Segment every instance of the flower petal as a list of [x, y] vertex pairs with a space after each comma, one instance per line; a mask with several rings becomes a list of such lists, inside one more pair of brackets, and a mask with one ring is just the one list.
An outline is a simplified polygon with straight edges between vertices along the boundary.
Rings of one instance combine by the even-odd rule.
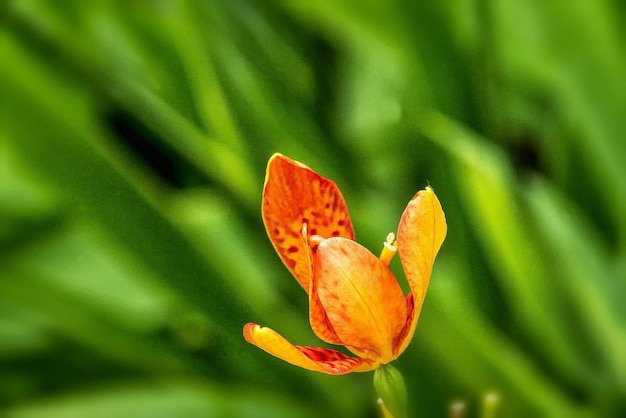
[[307, 223], [309, 236], [318, 235], [325, 238], [336, 236], [354, 239], [354, 232], [345, 201], [340, 191], [334, 182], [319, 175], [303, 164], [277, 153], [270, 158], [267, 169], [263, 195], [262, 216], [269, 237], [280, 257], [305, 290], [309, 291], [310, 267], [300, 238], [303, 224]]
[[311, 327], [315, 334], [322, 340], [328, 343], [338, 345], [343, 345], [342, 340], [337, 335], [319, 298], [317, 290], [312, 285], [309, 295], [309, 318]]
[[392, 352], [393, 342], [404, 327], [407, 315], [405, 298], [395, 277], [385, 264], [365, 248], [353, 241], [343, 238], [331, 238], [321, 242], [314, 256], [313, 280], [321, 302], [336, 334], [347, 348], [360, 357], [374, 359], [382, 364], [396, 359]]
[[302, 264], [302, 272], [308, 267], [308, 273], [311, 278], [307, 292], [309, 295], [309, 318], [311, 327], [314, 332], [319, 338], [328, 343], [335, 344], [341, 344], [341, 340], [337, 336], [318, 297], [317, 292], [313, 285], [312, 274], [313, 263], [312, 258], [312, 248], [307, 244], [308, 240], [307, 223], [302, 226], [301, 243], [302, 253], [307, 257], [306, 262]]
[[429, 283], [433, 264], [436, 256], [446, 236], [447, 228], [445, 217], [441, 205], [432, 188], [428, 187], [416, 194], [408, 204], [400, 220], [397, 235], [397, 243], [398, 251], [405, 274], [411, 290], [411, 294], [407, 299], [408, 311], [406, 327], [397, 347], [398, 355], [406, 348], [412, 338]]
[[249, 323], [244, 326], [243, 332], [244, 337], [248, 342], [262, 349], [272, 355], [294, 365], [310, 370], [330, 374], [344, 374], [352, 372], [360, 372], [372, 370], [378, 367], [378, 363], [371, 360], [351, 357], [334, 350], [300, 346], [296, 346], [292, 344], [274, 330], [266, 327], [262, 327], [253, 323]]
[[[315, 334], [322, 340], [331, 344], [341, 344], [341, 341], [335, 332], [329, 320], [325, 310], [318, 296], [317, 290], [314, 284], [314, 277], [311, 277], [309, 284], [308, 295], [309, 293], [309, 319], [311, 327]], [[310, 269], [312, 270], [313, 266], [312, 253], [311, 247], [307, 245], [303, 247], [303, 252], [308, 256]], [[305, 224], [302, 231], [302, 239], [307, 240], [307, 225]]]

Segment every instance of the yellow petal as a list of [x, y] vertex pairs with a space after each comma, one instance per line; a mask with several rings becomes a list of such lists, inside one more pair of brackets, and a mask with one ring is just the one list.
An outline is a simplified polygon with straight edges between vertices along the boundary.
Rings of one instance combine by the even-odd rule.
[[244, 326], [243, 332], [244, 337], [248, 342], [262, 349], [272, 355], [294, 365], [310, 370], [330, 374], [344, 374], [352, 372], [359, 372], [373, 370], [379, 365], [373, 361], [365, 359], [349, 357], [337, 351], [328, 349], [311, 347], [297, 346], [292, 344], [274, 330], [266, 327], [262, 327], [253, 323], [249, 323]]
[[318, 235], [325, 238], [336, 236], [355, 239], [352, 225], [343, 196], [335, 183], [319, 175], [306, 166], [280, 154], [273, 154], [268, 163], [263, 194], [262, 217], [269, 237], [280, 257], [305, 290], [308, 291], [310, 278], [310, 266], [300, 238], [303, 224], [307, 223], [309, 236]]
[[404, 296], [393, 274], [377, 257], [356, 242], [343, 238], [331, 238], [321, 242], [314, 256], [313, 284], [330, 322], [337, 336], [348, 349], [360, 357], [374, 359], [379, 362], [386, 363], [394, 359], [393, 342], [404, 327], [406, 320], [406, 304]]
[[400, 220], [397, 236], [397, 243], [398, 251], [405, 274], [411, 290], [411, 294], [407, 300], [409, 308], [406, 328], [403, 332], [404, 341], [399, 342], [398, 355], [404, 350], [412, 338], [428, 286], [435, 258], [446, 236], [447, 228], [445, 217], [440, 203], [432, 189], [428, 187], [416, 194], [408, 204]]

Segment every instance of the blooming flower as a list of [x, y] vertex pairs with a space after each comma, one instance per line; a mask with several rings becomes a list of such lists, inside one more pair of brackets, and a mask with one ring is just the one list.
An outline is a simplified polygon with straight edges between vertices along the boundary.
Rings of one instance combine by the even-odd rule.
[[[396, 359], [407, 347], [413, 336], [430, 278], [434, 259], [445, 237], [447, 229], [445, 218], [439, 201], [430, 187], [420, 191], [411, 199], [401, 217], [395, 243], [393, 234], [389, 234], [379, 258], [356, 242], [352, 225], [344, 198], [334, 182], [319, 175], [303, 164], [279, 154], [273, 154], [268, 163], [263, 195], [262, 216], [269, 237], [281, 259], [309, 295], [309, 320], [314, 333], [325, 342], [344, 346], [357, 357], [352, 357], [335, 350], [294, 345], [272, 329], [248, 322], [242, 332], [248, 342], [283, 360], [306, 369], [332, 374], [343, 374], [352, 372], [373, 370]], [[410, 288], [410, 293], [406, 297], [388, 265], [397, 250]]]

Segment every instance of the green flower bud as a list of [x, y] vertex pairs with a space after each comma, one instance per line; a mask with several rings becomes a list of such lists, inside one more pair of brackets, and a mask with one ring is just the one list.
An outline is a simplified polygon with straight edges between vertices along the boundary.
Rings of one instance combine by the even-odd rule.
[[396, 418], [402, 418], [406, 417], [407, 392], [403, 378], [400, 372], [395, 367], [388, 365], [382, 365], [375, 371], [374, 378], [374, 385], [378, 395], [382, 400], [388, 411]]

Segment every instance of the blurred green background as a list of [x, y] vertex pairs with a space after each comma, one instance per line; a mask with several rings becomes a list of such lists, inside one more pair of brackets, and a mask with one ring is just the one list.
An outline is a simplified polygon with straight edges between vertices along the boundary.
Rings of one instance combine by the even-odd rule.
[[[414, 341], [397, 363], [407, 382], [413, 417], [446, 417], [452, 401], [464, 401], [468, 417], [481, 416], [482, 398], [493, 391], [500, 399], [497, 417], [626, 417], [626, 76], [625, 7], [621, 1], [348, 1], [15, 1], [0, 4], [0, 416], [5, 417], [378, 417], [371, 373], [331, 377], [302, 370], [267, 355], [242, 339], [241, 328], [248, 320], [272, 327], [297, 344], [321, 345], [307, 325], [307, 297], [282, 264], [266, 236], [259, 212], [266, 160], [277, 151], [301, 161], [338, 183], [348, 202], [359, 242], [377, 253], [414, 192], [429, 184], [436, 190], [448, 219], [448, 236], [439, 255]], [[404, 280], [397, 258], [391, 267]]]

